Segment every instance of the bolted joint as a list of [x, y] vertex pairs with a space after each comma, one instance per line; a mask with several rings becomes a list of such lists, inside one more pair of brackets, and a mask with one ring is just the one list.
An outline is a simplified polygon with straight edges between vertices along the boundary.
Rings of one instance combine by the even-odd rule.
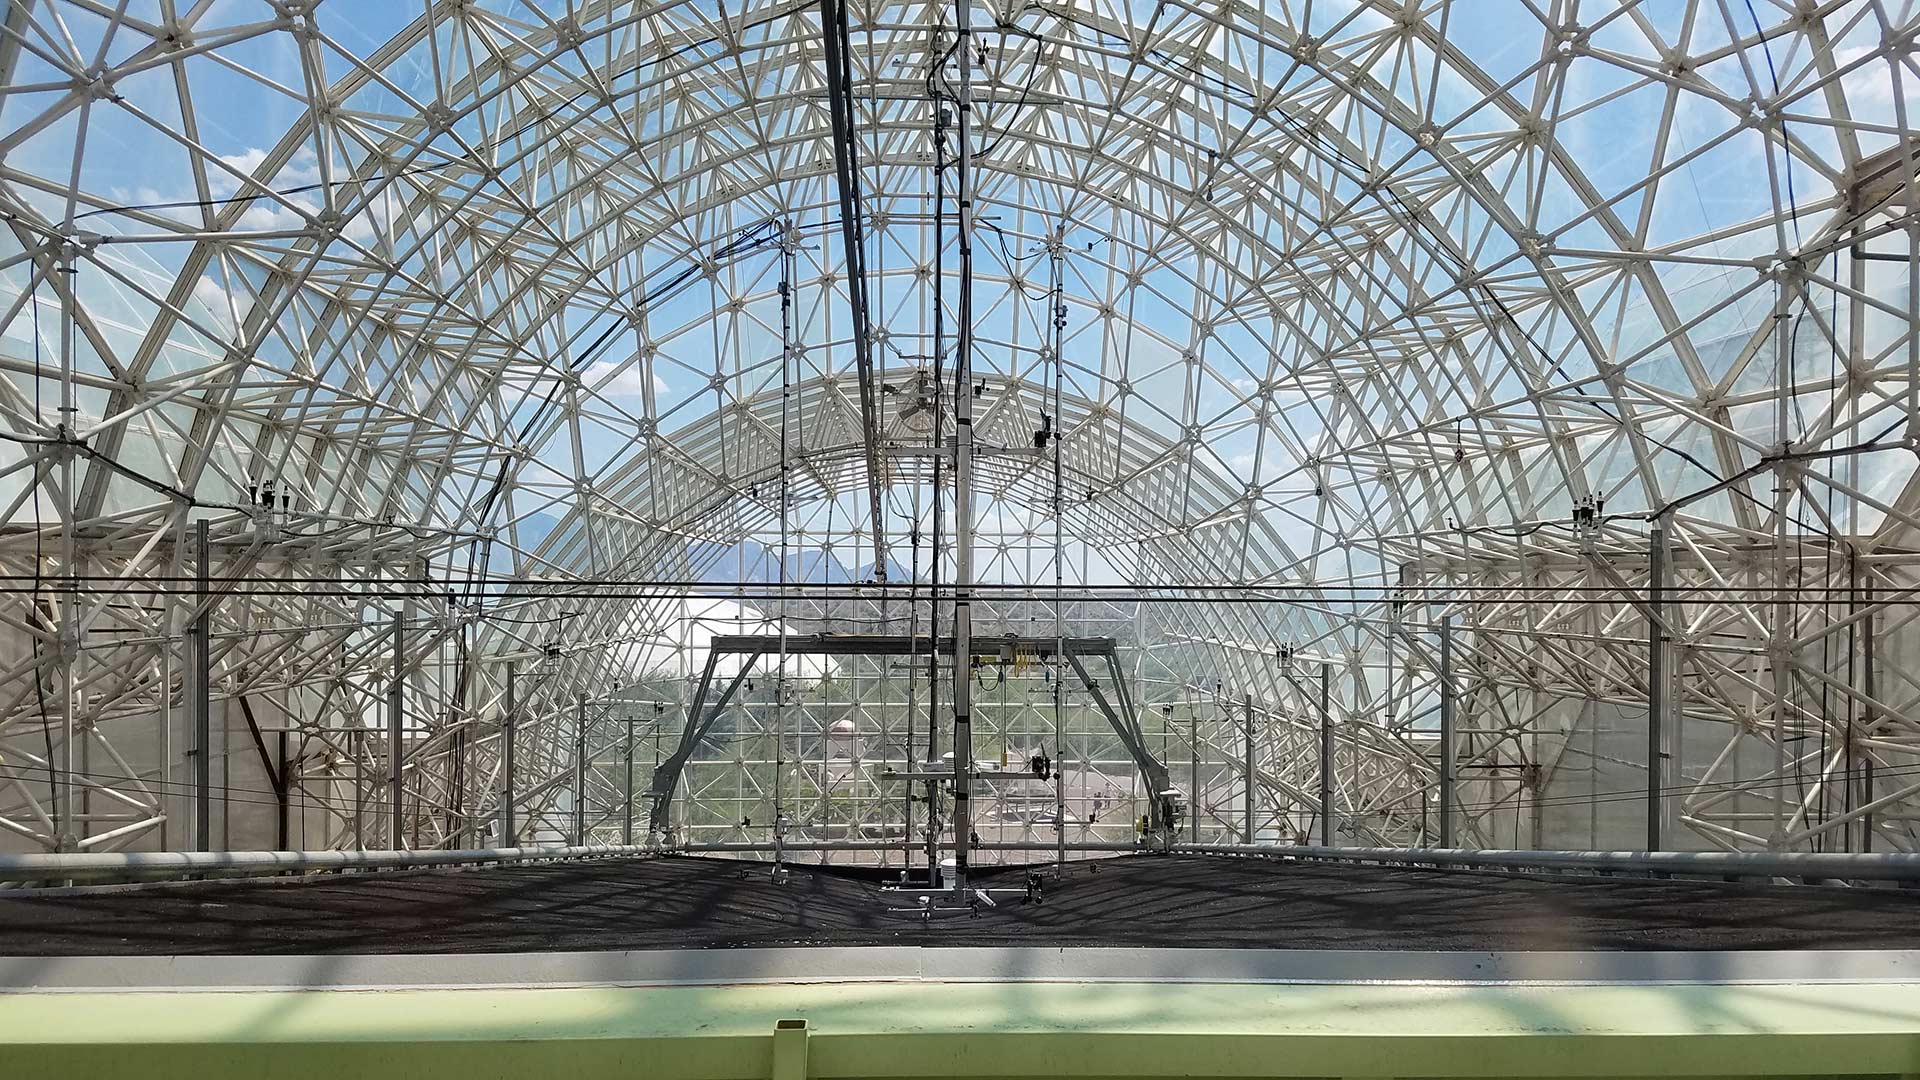
[[52, 639], [47, 643], [42, 654], [45, 662], [56, 667], [64, 667], [72, 665], [78, 658], [81, 646], [81, 633], [76, 623], [62, 623], [54, 628]]

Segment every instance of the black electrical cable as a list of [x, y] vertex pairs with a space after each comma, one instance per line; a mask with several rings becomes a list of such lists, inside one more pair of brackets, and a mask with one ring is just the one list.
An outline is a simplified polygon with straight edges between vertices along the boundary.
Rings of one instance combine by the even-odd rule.
[[[932, 305], [934, 322], [931, 379], [933, 416], [930, 443], [937, 449], [944, 438], [947, 396], [943, 393], [945, 341], [944, 274], [946, 119], [945, 103], [951, 96], [943, 97], [935, 85], [935, 75], [944, 69], [945, 60], [960, 47], [957, 34], [928, 72], [927, 89], [933, 113], [934, 263]], [[929, 554], [927, 683], [928, 695], [926, 760], [930, 769], [936, 759], [939, 676], [939, 628], [944, 486], [942, 482], [942, 456], [937, 453], [932, 456], [931, 529]], [[930, 780], [924, 792], [928, 805], [928, 847], [931, 861], [938, 802], [939, 786]], [[929, 874], [935, 872], [930, 861]], [[942, 14], [940, 30], [945, 26]]]
[[[33, 524], [35, 548], [31, 590], [28, 603], [29, 628], [44, 625], [46, 629], [53, 629], [52, 619], [42, 621], [40, 602], [43, 583], [44, 532], [39, 495], [43, 477], [37, 467], [26, 479], [32, 487]], [[49, 791], [50, 798], [58, 793], [51, 729], [46, 692], [46, 680], [41, 670], [41, 637], [29, 630], [34, 664], [34, 688], [45, 741]], [[35, 421], [39, 421], [43, 414], [42, 383], [44, 379], [39, 316], [38, 289], [41, 276], [36, 274], [29, 301], [32, 313]], [[67, 435], [63, 419], [60, 431], [63, 441]], [[70, 574], [73, 567], [64, 567]]]
[[1008, 272], [1009, 284], [1026, 300], [1036, 302], [1049, 301], [1050, 294], [1035, 294], [1027, 292], [1020, 270], [1021, 264], [1045, 254], [1045, 246], [1028, 255], [1016, 257], [1008, 247], [1005, 233], [997, 224], [982, 220], [981, 224], [992, 230], [1002, 253]]
[[[1797, 204], [1794, 188], [1793, 169], [1793, 156], [1789, 131], [1784, 115], [1779, 118], [1783, 156], [1785, 160], [1785, 177], [1789, 208], [1789, 221], [1794, 234], [1796, 249], [1801, 243]], [[1773, 91], [1776, 99], [1781, 92], [1777, 69], [1771, 51], [1770, 43], [1751, 0], [1745, 0], [1745, 6], [1753, 23], [1765, 57]]]
[[[1031, 94], [1037, 84], [1041, 69], [1041, 52], [1045, 46], [1036, 42], [1035, 58], [1031, 61], [1027, 80], [1012, 108], [1010, 117], [999, 136], [981, 150], [978, 156], [982, 159], [989, 158], [1010, 135], [1013, 124], [1027, 104]], [[983, 114], [982, 130], [983, 134], [988, 134]], [[1005, 24], [1001, 24], [1003, 29], [1007, 28]]]
[[110, 204], [74, 215], [75, 221], [103, 214], [126, 214], [149, 211], [191, 208], [218, 208], [276, 198], [282, 199], [315, 191], [357, 188], [375, 182], [434, 172], [467, 159], [463, 157], [431, 165], [415, 166], [392, 174], [376, 173], [343, 182], [319, 182], [278, 189], [266, 189], [241, 193], [223, 198], [200, 200], [179, 200], [134, 204]]

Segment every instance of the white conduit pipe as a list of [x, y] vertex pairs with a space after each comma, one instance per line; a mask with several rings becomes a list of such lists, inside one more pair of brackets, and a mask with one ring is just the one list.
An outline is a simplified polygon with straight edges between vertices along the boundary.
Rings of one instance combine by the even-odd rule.
[[658, 853], [643, 847], [593, 845], [444, 850], [357, 850], [186, 852], [50, 853], [0, 855], [0, 881], [84, 881], [170, 878], [204, 875], [219, 876], [353, 870], [383, 870], [466, 865], [502, 864]]
[[1454, 849], [1334, 848], [1305, 845], [1175, 845], [1173, 851], [1202, 854], [1253, 856], [1300, 860], [1352, 862], [1423, 867], [1523, 870], [1562, 870], [1725, 877], [1920, 882], [1920, 853], [1681, 852]]
[[[1175, 845], [1163, 850], [1176, 854], [1262, 857], [1286, 860], [1351, 862], [1412, 867], [1572, 871], [1752, 878], [1920, 882], [1920, 853], [1830, 853], [1571, 851], [1471, 849], [1328, 848], [1309, 845], [1232, 845]], [[353, 870], [379, 870], [495, 864], [662, 854], [661, 848], [606, 845], [415, 851], [291, 851], [0, 854], [0, 881], [85, 881]], [[897, 842], [786, 843], [783, 850], [817, 852], [895, 850]], [[718, 843], [675, 848], [684, 854], [771, 852], [771, 844]], [[1130, 843], [1068, 844], [1068, 850], [1085, 853], [1155, 852]], [[986, 843], [979, 850], [1053, 852], [1054, 843]]]

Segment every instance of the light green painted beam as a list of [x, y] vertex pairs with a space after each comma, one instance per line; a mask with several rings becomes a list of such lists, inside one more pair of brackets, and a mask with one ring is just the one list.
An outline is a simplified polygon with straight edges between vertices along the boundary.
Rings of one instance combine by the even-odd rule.
[[544, 1077], [573, 1080], [613, 1077], [766, 1078], [773, 1076], [775, 1021], [798, 1017], [809, 1022], [800, 1056], [809, 1077], [1469, 1077], [1785, 1076], [1920, 1073], [1920, 984], [1688, 986], [1487, 986], [1036, 983], [852, 983], [704, 987], [243, 992], [29, 993], [0, 995], [0, 1062], [11, 1076], [218, 1080], [324, 1080], [384, 1076], [418, 1080]]

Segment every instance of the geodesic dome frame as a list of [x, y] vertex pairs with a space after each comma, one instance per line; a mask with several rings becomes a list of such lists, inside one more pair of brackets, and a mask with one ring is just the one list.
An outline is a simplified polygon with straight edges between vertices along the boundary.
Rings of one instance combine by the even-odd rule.
[[[1436, 626], [1454, 617], [1466, 764], [1485, 768], [1468, 840], [1529, 839], [1494, 813], [1554, 801], [1553, 776], [1583, 730], [1665, 703], [1670, 821], [1709, 845], [1909, 845], [1907, 634], [1916, 370], [1910, 97], [1915, 15], [1890, 3], [1608, 5], [1556, 23], [1524, 3], [1275, 3], [990, 5], [975, 12], [979, 296], [974, 311], [983, 439], [1012, 449], [1055, 414], [1064, 483], [1012, 455], [984, 468], [982, 572], [1012, 603], [1061, 567], [1085, 597], [1123, 605], [1219, 692], [1297, 722], [1314, 710], [1297, 664], [1332, 664], [1338, 721], [1400, 792], [1431, 783]], [[301, 2], [183, 16], [70, 2], [8, 6], [0, 190], [7, 221], [6, 554], [16, 581], [0, 819], [21, 842], [45, 848], [181, 842], [189, 629], [204, 607], [225, 729], [259, 750], [254, 804], [309, 791], [327, 844], [392, 794], [460, 812], [499, 771], [508, 664], [539, 673], [516, 702], [529, 815], [562, 813], [583, 709], [606, 710], [689, 595], [750, 574], [740, 544], [811, 549], [841, 593], [868, 575], [874, 489], [895, 556], [929, 525], [931, 478], [912, 406], [941, 354], [930, 325], [951, 242], [934, 223], [931, 86], [953, 61], [952, 12], [937, 4], [855, 7], [850, 57], [880, 407], [865, 417], [855, 378], [819, 8], [811, 4], [430, 5], [420, 14]], [[1307, 791], [1315, 761], [1275, 744], [1273, 790]], [[1649, 672], [1648, 598], [1667, 591], [1662, 671]], [[381, 709], [401, 683], [405, 753], [382, 749]], [[197, 523], [208, 522], [209, 604], [195, 593]], [[1360, 777], [1341, 793], [1353, 822], [1379, 793]], [[864, 437], [870, 420], [891, 451], [876, 482]], [[783, 433], [794, 465], [785, 499], [773, 496]]]

